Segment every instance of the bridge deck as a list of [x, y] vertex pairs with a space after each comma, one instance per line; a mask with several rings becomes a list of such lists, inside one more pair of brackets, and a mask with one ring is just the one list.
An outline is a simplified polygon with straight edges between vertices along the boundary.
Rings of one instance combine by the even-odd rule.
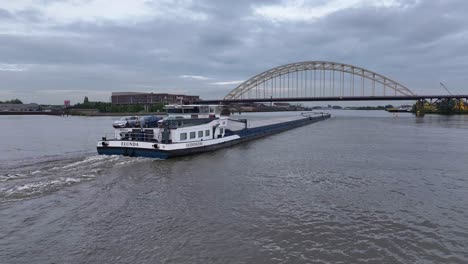
[[194, 102], [192, 103], [199, 104], [218, 104], [241, 103], [266, 102], [295, 102], [318, 101], [408, 101], [438, 99], [468, 99], [468, 95], [412, 95], [410, 96], [352, 96], [330, 97], [302, 97], [280, 98], [259, 98], [237, 99], [231, 99], [227, 100], [223, 99], [203, 100]]

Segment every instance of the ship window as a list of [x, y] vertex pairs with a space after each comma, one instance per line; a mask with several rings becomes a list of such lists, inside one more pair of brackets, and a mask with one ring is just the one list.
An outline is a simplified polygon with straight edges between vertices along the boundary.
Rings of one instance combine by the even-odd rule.
[[171, 109], [167, 109], [167, 112], [170, 113], [183, 113], [183, 109], [169, 108]]
[[198, 107], [193, 107], [195, 108], [188, 108], [184, 109], [184, 113], [198, 113], [200, 112]]
[[187, 138], [187, 133], [182, 133], [181, 132], [180, 137], [181, 142], [182, 140], [186, 140]]
[[203, 131], [198, 131], [198, 137], [201, 138], [203, 137]]
[[220, 128], [220, 134], [223, 134], [224, 133], [224, 129], [222, 128]]
[[196, 138], [196, 132], [190, 132], [190, 139], [192, 139]]
[[205, 130], [205, 135], [206, 137], [210, 136], [210, 130]]

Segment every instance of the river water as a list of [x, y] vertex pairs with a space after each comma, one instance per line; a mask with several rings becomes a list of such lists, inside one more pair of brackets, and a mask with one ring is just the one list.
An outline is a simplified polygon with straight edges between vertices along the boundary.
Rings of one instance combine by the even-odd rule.
[[[147, 159], [96, 155], [95, 143], [105, 133], [111, 131], [112, 117], [0, 116], [0, 263], [323, 263], [468, 263], [468, 116], [430, 116], [416, 118], [408, 113], [397, 116], [381, 111], [334, 111], [331, 119], [214, 152], [164, 161]], [[299, 113], [266, 113], [239, 116], [257, 120]]]

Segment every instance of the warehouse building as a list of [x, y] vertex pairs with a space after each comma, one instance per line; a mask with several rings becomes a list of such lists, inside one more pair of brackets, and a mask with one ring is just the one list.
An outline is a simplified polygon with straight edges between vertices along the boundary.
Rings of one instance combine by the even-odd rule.
[[172, 104], [185, 102], [189, 102], [189, 103], [200, 100], [199, 96], [194, 96], [177, 94], [159, 93], [152, 93], [130, 92], [113, 92], [111, 98], [112, 104], [122, 105], [127, 104], [145, 104], [145, 105], [157, 103]]

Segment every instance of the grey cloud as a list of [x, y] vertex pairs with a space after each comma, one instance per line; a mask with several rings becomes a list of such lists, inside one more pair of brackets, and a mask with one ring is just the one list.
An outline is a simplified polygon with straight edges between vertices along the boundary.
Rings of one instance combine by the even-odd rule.
[[[439, 80], [453, 80], [452, 86], [460, 86], [468, 81], [459, 76], [468, 68], [467, 51], [468, 41], [464, 34], [467, 30], [468, 18], [463, 14], [468, 5], [464, 0], [434, 1], [425, 0], [416, 5], [408, 1], [401, 1], [409, 4], [404, 8], [355, 8], [339, 11], [315, 21], [302, 21], [274, 23], [253, 15], [253, 7], [266, 3], [262, 1], [225, 2], [217, 1], [195, 1], [192, 9], [207, 15], [205, 20], [158, 18], [147, 21], [129, 24], [105, 22], [95, 23], [85, 22], [51, 26], [47, 28], [53, 35], [16, 35], [0, 34], [0, 63], [36, 65], [27, 72], [0, 72], [3, 84], [18, 91], [35, 90], [39, 95], [41, 89], [66, 89], [96, 91], [97, 99], [108, 100], [101, 95], [111, 91], [136, 90], [176, 91], [200, 95], [205, 98], [221, 98], [236, 85], [210, 86], [206, 81], [178, 78], [182, 75], [210, 76], [210, 83], [222, 83], [234, 80], [245, 80], [260, 72], [279, 65], [296, 61], [313, 60], [325, 60], [349, 63], [373, 70], [397, 79], [418, 92], [423, 92], [438, 85]], [[18, 21], [41, 21], [42, 17], [33, 11], [15, 15]], [[40, 103], [49, 99], [59, 103], [64, 98], [50, 95], [44, 99], [36, 98]]]
[[8, 11], [0, 8], [0, 20], [5, 20], [13, 18], [14, 16]]

